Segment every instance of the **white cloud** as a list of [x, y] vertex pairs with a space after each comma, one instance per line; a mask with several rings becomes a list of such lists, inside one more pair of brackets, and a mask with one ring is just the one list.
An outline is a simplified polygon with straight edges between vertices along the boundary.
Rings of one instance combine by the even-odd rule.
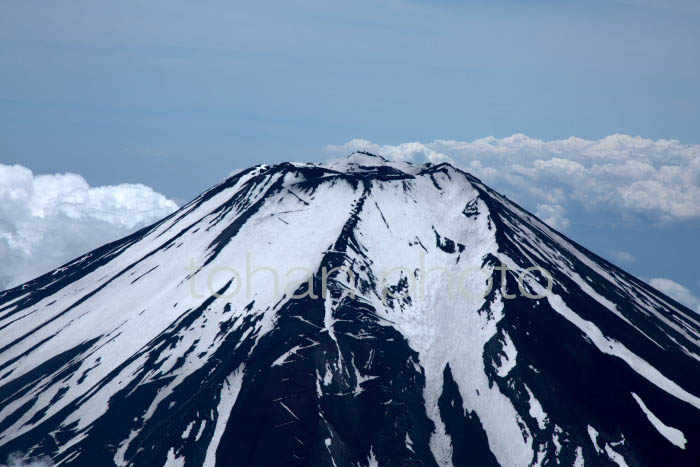
[[535, 213], [539, 218], [552, 227], [558, 230], [564, 230], [569, 226], [570, 220], [565, 215], [566, 211], [562, 205], [543, 204], [539, 204]]
[[613, 258], [614, 259], [620, 262], [631, 263], [636, 261], [636, 258], [630, 253], [626, 251], [616, 250], [614, 250], [610, 252]]
[[329, 155], [336, 156], [362, 149], [393, 159], [415, 161], [450, 161], [532, 209], [536, 209], [561, 228], [566, 226], [568, 221], [564, 214], [573, 207], [591, 211], [606, 211], [623, 216], [641, 216], [657, 222], [683, 221], [700, 218], [700, 145], [686, 145], [674, 140], [654, 140], [617, 134], [597, 140], [589, 140], [573, 137], [563, 140], [544, 141], [520, 134], [504, 138], [488, 137], [471, 141], [438, 140], [428, 143], [413, 142], [396, 145], [379, 145], [366, 140], [354, 139], [342, 145], [332, 145], [325, 148]]
[[35, 175], [27, 168], [17, 165], [8, 166], [0, 164], [0, 256], [3, 260], [0, 264], [0, 290], [25, 282], [94, 248], [128, 234], [165, 216], [178, 208], [175, 203], [146, 186], [138, 184], [124, 184], [112, 186], [90, 187], [83, 177], [73, 174]]
[[700, 298], [696, 297], [688, 288], [668, 278], [653, 278], [648, 281], [650, 285], [682, 304], [700, 313]]

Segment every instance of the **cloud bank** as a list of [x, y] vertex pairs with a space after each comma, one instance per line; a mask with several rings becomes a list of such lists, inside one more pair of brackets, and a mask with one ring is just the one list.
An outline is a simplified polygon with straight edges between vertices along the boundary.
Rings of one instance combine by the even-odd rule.
[[521, 134], [503, 138], [488, 137], [471, 141], [438, 140], [428, 143], [412, 142], [395, 145], [380, 145], [364, 139], [354, 139], [344, 144], [327, 146], [325, 150], [331, 156], [338, 156], [357, 150], [367, 150], [395, 160], [423, 162], [452, 162], [531, 209], [539, 216], [555, 228], [564, 229], [571, 223], [566, 212], [573, 208], [591, 212], [606, 212], [615, 216], [639, 217], [656, 222], [677, 222], [700, 218], [700, 145], [687, 145], [675, 140], [654, 140], [619, 134], [608, 136], [599, 140], [590, 140], [574, 137], [562, 140], [544, 141]]
[[171, 213], [178, 207], [175, 203], [147, 186], [136, 184], [123, 184], [111, 186], [91, 187], [82, 176], [72, 174], [34, 175], [30, 169], [17, 165], [11, 166], [0, 164], [0, 268], [0, 290], [20, 284], [46, 272], [98, 246], [126, 235]]

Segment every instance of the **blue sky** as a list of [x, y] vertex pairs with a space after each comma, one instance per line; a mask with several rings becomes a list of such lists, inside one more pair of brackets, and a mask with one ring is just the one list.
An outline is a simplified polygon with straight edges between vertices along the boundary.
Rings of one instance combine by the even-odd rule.
[[[93, 186], [141, 182], [180, 204], [227, 175], [231, 170], [259, 163], [289, 160], [322, 160], [330, 156], [329, 145], [340, 146], [359, 138], [387, 147], [415, 141], [427, 144], [436, 140], [472, 141], [489, 136], [504, 138], [521, 133], [540, 141], [563, 140], [572, 136], [594, 141], [618, 133], [654, 140], [673, 139], [687, 146], [691, 161], [700, 136], [700, 5], [691, 1], [466, 1], [248, 2], [109, 2], [5, 1], [0, 8], [0, 164], [20, 164], [38, 174], [75, 172]], [[693, 261], [699, 257], [700, 222], [694, 214], [662, 220], [658, 209], [639, 212], [585, 206], [581, 201], [554, 203], [566, 208], [567, 234], [602, 255], [623, 251], [635, 258], [621, 265], [642, 277], [670, 277], [700, 296], [700, 285]], [[544, 201], [529, 197], [522, 202], [535, 212]]]

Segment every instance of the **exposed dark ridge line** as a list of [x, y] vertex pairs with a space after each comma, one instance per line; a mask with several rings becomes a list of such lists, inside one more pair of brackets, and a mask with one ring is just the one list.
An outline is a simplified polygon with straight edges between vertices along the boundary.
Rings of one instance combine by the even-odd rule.
[[379, 212], [382, 219], [385, 225], [390, 232], [391, 232], [391, 229], [383, 213], [376, 200], [375, 200], [374, 204]]
[[439, 184], [435, 178], [434, 173], [435, 172], [432, 172], [428, 175], [430, 175], [430, 178], [433, 184], [438, 190], [442, 190], [442, 188]]
[[[6, 328], [14, 323], [39, 311], [39, 309], [37, 308], [24, 315], [15, 318], [1, 326], [0, 327], [0, 331]], [[9, 315], [7, 316], [11, 316], [13, 315]]]
[[142, 278], [150, 273], [159, 267], [159, 265], [157, 265], [140, 275], [138, 277], [131, 281], [131, 284], [133, 284], [140, 280]]
[[[359, 214], [363, 211], [365, 202], [371, 195], [371, 185], [367, 179], [363, 179], [363, 193], [356, 199], [355, 205], [343, 226], [339, 235], [331, 247], [331, 251], [326, 251], [323, 255], [320, 263], [319, 270], [325, 267], [329, 271], [335, 268], [340, 268], [349, 256], [348, 248], [352, 249], [360, 257], [365, 258], [364, 254], [359, 247], [354, 231], [360, 219]], [[375, 294], [380, 293], [376, 289], [377, 284], [373, 275], [369, 274], [370, 286], [370, 290]], [[395, 325], [395, 323], [387, 318], [381, 317], [372, 311], [367, 313], [372, 315], [377, 321], [385, 321]], [[332, 276], [328, 278], [328, 284], [335, 283], [343, 288], [345, 287]], [[364, 298], [360, 296], [356, 296], [353, 300], [358, 301], [365, 302]], [[369, 302], [365, 304], [369, 307]]]
[[442, 170], [447, 167], [452, 168], [453, 170], [467, 174], [467, 173], [460, 170], [451, 164], [447, 162], [443, 162], [436, 164], [429, 162], [425, 164], [425, 168], [421, 170], [418, 174], [419, 175], [434, 173]]
[[310, 204], [310, 203], [304, 200], [295, 193], [288, 188], [287, 187], [287, 191], [295, 197], [300, 201], [307, 206], [311, 205]]
[[451, 177], [447, 169], [450, 168], [455, 171], [458, 172], [456, 168], [448, 163], [443, 163], [436, 165], [432, 165], [422, 170], [418, 175], [423, 175], [427, 174], [430, 175], [431, 180], [434, 185], [438, 190], [442, 190], [442, 188], [439, 184], [435, 178], [435, 174], [438, 172], [444, 173], [448, 178], [451, 182]]
[[369, 184], [366, 180], [363, 183], [363, 192], [355, 202], [355, 205], [351, 211], [348, 218], [341, 229], [341, 233], [334, 243], [332, 248], [337, 252], [341, 251], [345, 252], [348, 246], [351, 242], [356, 244], [356, 240], [354, 237], [354, 230], [359, 221], [359, 214], [363, 211], [364, 204], [371, 191]]

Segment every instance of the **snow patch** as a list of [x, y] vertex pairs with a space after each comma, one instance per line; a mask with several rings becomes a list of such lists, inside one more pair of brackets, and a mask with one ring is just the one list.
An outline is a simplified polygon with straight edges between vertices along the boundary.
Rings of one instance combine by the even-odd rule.
[[508, 333], [504, 332], [503, 346], [501, 358], [501, 365], [497, 369], [497, 374], [501, 377], [505, 377], [516, 365], [517, 350]]
[[684, 434], [681, 430], [667, 426], [653, 413], [648, 408], [637, 394], [631, 393], [633, 397], [647, 417], [651, 423], [661, 435], [674, 445], [684, 450], [687, 442]]
[[623, 456], [612, 449], [609, 444], [605, 444], [605, 451], [610, 459], [614, 462], [620, 467], [628, 467]]
[[574, 467], [584, 467], [584, 461], [582, 447], [578, 446], [576, 450], [576, 456], [574, 462]]
[[176, 457], [174, 448], [170, 448], [167, 454], [166, 462], [164, 467], [183, 467], [185, 464], [185, 457]]
[[595, 449], [598, 453], [602, 453], [603, 451], [598, 445], [598, 433], [596, 429], [589, 425], [588, 425], [587, 429], [591, 441]]
[[408, 450], [412, 451], [410, 452], [415, 452], [413, 447], [413, 443], [407, 431], [405, 438], [405, 444]]
[[377, 460], [373, 451], [373, 447], [370, 447], [370, 452], [368, 458], [368, 467], [379, 467], [379, 464]]
[[537, 422], [540, 430], [544, 430], [546, 427], [548, 419], [549, 420], [547, 415], [543, 409], [540, 403], [534, 396], [530, 389], [526, 385], [525, 388], [529, 396], [529, 412], [530, 416], [534, 418]]
[[214, 467], [216, 459], [216, 452], [218, 445], [238, 396], [243, 381], [244, 373], [241, 368], [228, 376], [223, 385], [220, 395], [220, 400], [216, 412], [217, 412], [216, 423], [213, 435], [208, 446], [205, 459], [203, 465], [205, 467]]

